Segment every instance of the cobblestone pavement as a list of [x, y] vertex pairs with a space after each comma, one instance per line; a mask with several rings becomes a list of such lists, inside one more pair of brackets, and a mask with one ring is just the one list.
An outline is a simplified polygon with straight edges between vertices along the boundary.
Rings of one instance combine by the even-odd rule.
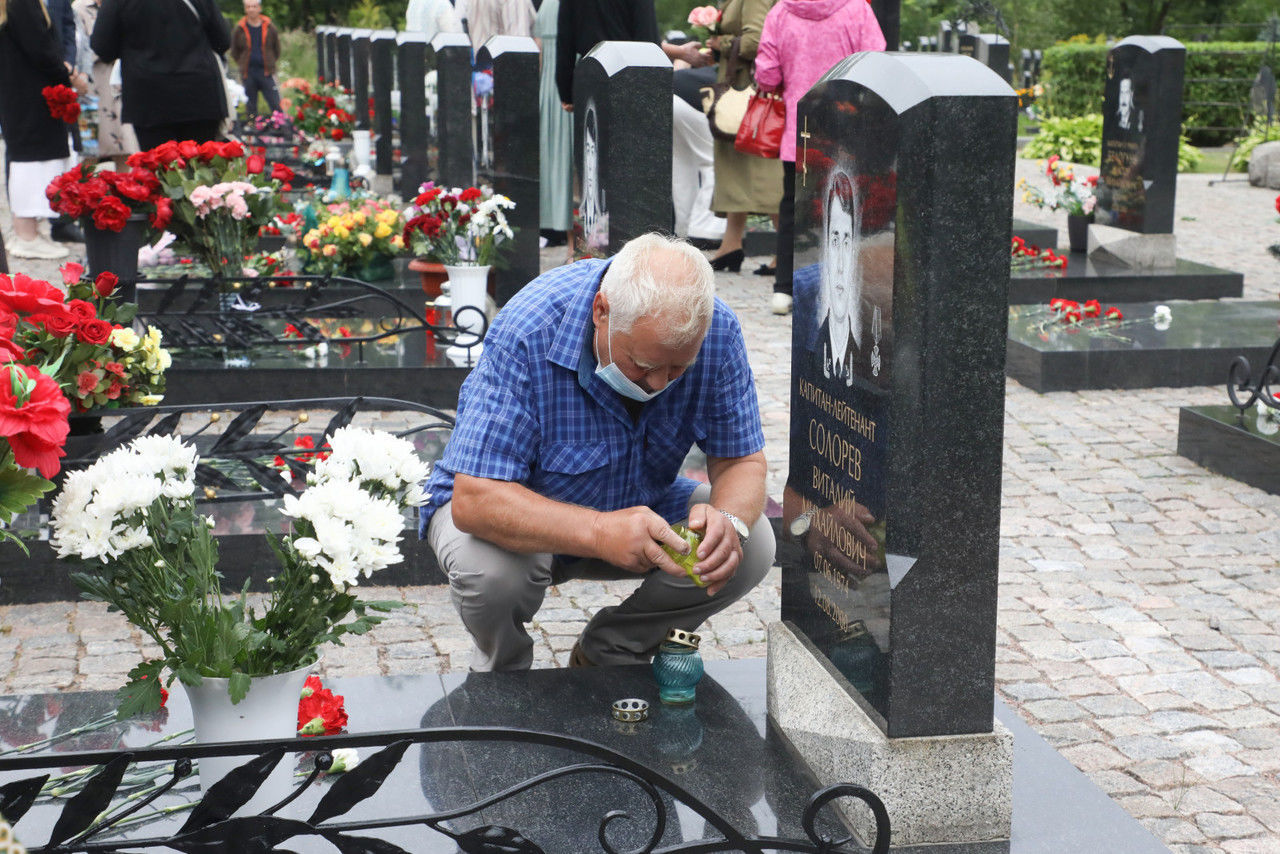
[[[1000, 695], [1063, 754], [1173, 849], [1180, 852], [1280, 853], [1280, 544], [1280, 498], [1210, 473], [1175, 454], [1177, 414], [1181, 405], [1225, 402], [1221, 387], [1037, 394], [1009, 381], [1007, 388], [997, 683]], [[115, 688], [142, 648], [141, 639], [96, 603], [55, 603], [0, 608], [0, 693]], [[1277, 299], [1279, 267], [1264, 249], [1277, 235], [1272, 193], [1239, 182], [1209, 187], [1209, 176], [1184, 176], [1179, 183], [1177, 236], [1180, 256], [1242, 271], [1249, 299]], [[367, 636], [325, 654], [328, 677], [465, 669], [469, 644], [442, 587], [368, 591], [370, 596], [403, 598], [409, 605]], [[757, 376], [770, 460], [769, 494], [779, 498], [786, 473], [790, 321], [768, 314], [768, 282], [751, 275], [720, 275], [721, 293], [742, 317]], [[576, 583], [552, 590], [532, 629], [537, 641], [536, 666], [563, 666], [572, 643], [594, 609], [618, 600], [627, 587], [618, 583]], [[764, 656], [765, 625], [779, 616], [777, 569], [755, 593], [708, 624], [706, 654], [710, 659]], [[1065, 242], [1065, 218], [1018, 206], [1017, 215], [1058, 226]], [[1019, 174], [1034, 172], [1034, 163], [1019, 161]], [[561, 259], [557, 249], [543, 255], [548, 265]]]

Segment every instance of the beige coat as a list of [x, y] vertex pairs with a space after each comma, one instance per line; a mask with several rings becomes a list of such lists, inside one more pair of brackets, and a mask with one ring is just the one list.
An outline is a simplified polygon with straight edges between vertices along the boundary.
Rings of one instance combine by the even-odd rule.
[[[783, 171], [780, 160], [762, 158], [737, 152], [730, 141], [716, 139], [714, 148], [715, 186], [711, 207], [718, 214], [744, 212], [749, 213], [776, 214], [781, 199]], [[765, 17], [776, 0], [727, 0], [722, 6], [721, 33], [722, 46], [718, 80], [725, 80], [728, 75], [729, 44], [734, 36], [740, 37], [739, 56], [740, 66], [732, 83], [741, 89], [751, 81], [751, 63], [755, 58]]]

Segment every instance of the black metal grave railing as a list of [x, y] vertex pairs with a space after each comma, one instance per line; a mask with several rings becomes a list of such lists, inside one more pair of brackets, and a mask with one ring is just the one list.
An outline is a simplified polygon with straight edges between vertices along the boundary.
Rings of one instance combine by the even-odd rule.
[[[324, 840], [345, 854], [395, 854], [409, 850], [386, 839], [362, 834], [422, 828], [453, 840], [466, 854], [542, 854], [543, 850], [517, 828], [484, 823], [467, 829], [455, 826], [519, 795], [568, 777], [597, 774], [635, 787], [634, 803], [645, 808], [643, 816], [612, 808], [594, 819], [592, 809], [607, 809], [604, 796], [569, 805], [579, 819], [594, 824], [598, 851], [619, 854], [616, 830], [627, 824], [646, 840], [627, 854], [689, 854], [780, 851], [844, 854], [865, 850], [850, 836], [823, 836], [818, 817], [824, 807], [841, 798], [855, 798], [870, 808], [876, 826], [872, 854], [885, 854], [889, 850], [890, 818], [878, 796], [863, 787], [845, 783], [820, 789], [809, 798], [800, 820], [806, 839], [744, 833], [693, 793], [645, 765], [592, 741], [556, 733], [493, 727], [449, 727], [270, 741], [248, 741], [0, 758], [0, 774], [28, 771], [47, 772], [0, 785], [0, 809], [32, 852], [59, 854], [167, 850], [190, 852], [263, 852], [279, 850], [286, 841], [310, 837]], [[519, 744], [557, 748], [587, 757], [586, 761], [571, 761], [449, 809], [403, 815], [362, 815], [357, 806], [370, 805], [411, 746], [452, 743]], [[207, 790], [178, 829], [166, 833], [121, 835], [116, 826], [158, 803], [192, 774], [193, 763], [203, 758], [251, 755], [250, 759]], [[37, 801], [51, 769], [98, 766], [79, 792], [64, 801], [45, 842], [37, 845], [23, 821]], [[304, 780], [277, 803], [253, 815], [235, 815], [252, 800], [287, 753], [307, 753], [316, 752]], [[311, 791], [339, 748], [379, 748], [331, 783], [305, 819], [277, 815]], [[166, 779], [140, 799], [122, 804], [117, 794], [130, 766], [168, 762], [160, 777]], [[677, 805], [697, 814], [716, 836], [663, 844]]]
[[1231, 402], [1243, 415], [1246, 410], [1258, 403], [1280, 414], [1280, 402], [1275, 395], [1273, 388], [1280, 380], [1280, 339], [1277, 340], [1255, 379], [1249, 359], [1242, 355], [1237, 357], [1231, 364], [1229, 370], [1227, 389]]

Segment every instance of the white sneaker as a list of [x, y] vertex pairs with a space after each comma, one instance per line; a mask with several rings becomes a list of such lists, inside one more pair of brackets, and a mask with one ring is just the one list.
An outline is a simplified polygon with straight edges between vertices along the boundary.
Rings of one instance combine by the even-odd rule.
[[7, 253], [15, 258], [50, 260], [58, 260], [68, 257], [70, 253], [65, 247], [56, 244], [38, 234], [34, 239], [26, 240], [15, 237], [12, 243], [6, 246]]
[[790, 314], [792, 310], [793, 298], [791, 295], [779, 292], [774, 292], [772, 296], [771, 307], [772, 313], [776, 315], [786, 315]]

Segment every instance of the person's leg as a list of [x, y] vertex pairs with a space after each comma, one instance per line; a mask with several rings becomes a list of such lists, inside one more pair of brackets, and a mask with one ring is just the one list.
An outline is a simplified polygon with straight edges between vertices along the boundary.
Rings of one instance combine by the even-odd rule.
[[775, 314], [789, 314], [791, 307], [792, 282], [794, 259], [794, 232], [795, 162], [784, 162], [784, 192], [779, 208], [777, 229], [776, 268], [772, 309]]
[[[639, 587], [620, 605], [601, 609], [588, 624], [579, 641], [581, 652], [596, 666], [644, 663], [649, 660], [669, 630], [674, 627], [694, 631], [705, 621], [745, 595], [765, 577], [774, 561], [776, 545], [772, 527], [763, 513], [751, 528], [742, 563], [729, 583], [713, 597], [687, 578], [677, 578], [657, 570], [645, 575]], [[711, 487], [703, 484], [694, 491], [689, 505], [708, 501]]]
[[726, 226], [720, 245], [715, 254], [716, 258], [742, 249], [748, 214], [744, 212], [731, 212], [726, 214]]
[[258, 114], [258, 95], [262, 88], [262, 79], [259, 73], [251, 70], [242, 78], [242, 82], [247, 100], [246, 107], [246, 117], [251, 120]]
[[260, 83], [260, 88], [264, 99], [269, 109], [273, 114], [281, 111], [281, 103], [277, 85], [273, 76], [264, 74]]
[[452, 522], [451, 504], [447, 503], [433, 514], [427, 539], [449, 581], [452, 600], [475, 645], [470, 666], [473, 671], [528, 669], [532, 665], [533, 643], [524, 626], [538, 612], [551, 579], [551, 556], [547, 554], [521, 554], [508, 551], [480, 538], [459, 531]]

